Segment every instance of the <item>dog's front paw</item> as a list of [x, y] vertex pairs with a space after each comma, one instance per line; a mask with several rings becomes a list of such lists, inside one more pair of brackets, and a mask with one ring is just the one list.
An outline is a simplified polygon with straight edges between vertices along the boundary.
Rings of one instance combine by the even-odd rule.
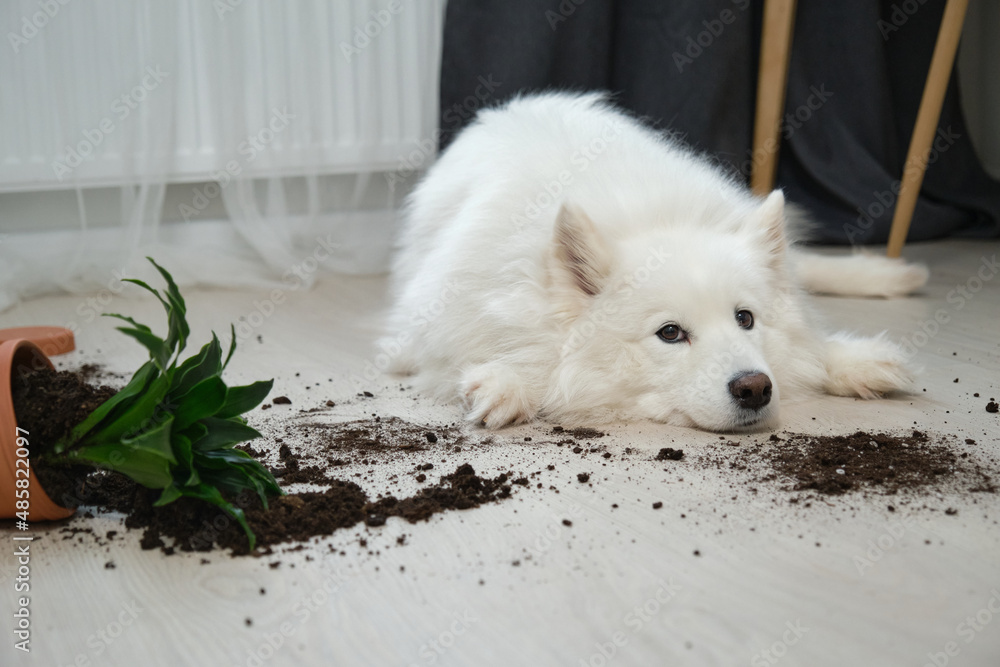
[[867, 399], [879, 398], [886, 394], [909, 389], [913, 381], [913, 373], [907, 365], [906, 357], [898, 346], [886, 339], [884, 334], [874, 338], [857, 338], [844, 334], [836, 334], [829, 339], [826, 346], [827, 356], [826, 364], [828, 376], [826, 390], [831, 394], [843, 396], [856, 396]]
[[504, 366], [497, 364], [485, 364], [470, 369], [464, 374], [460, 389], [470, 408], [467, 418], [470, 422], [480, 424], [490, 429], [496, 429], [507, 425], [525, 422], [534, 418], [536, 410], [529, 394], [528, 388], [517, 373]]

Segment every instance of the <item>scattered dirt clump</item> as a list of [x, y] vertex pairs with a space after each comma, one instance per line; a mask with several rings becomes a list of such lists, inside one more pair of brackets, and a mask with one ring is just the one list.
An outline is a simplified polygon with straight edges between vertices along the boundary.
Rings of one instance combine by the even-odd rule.
[[[243, 496], [234, 501], [243, 511], [256, 536], [259, 549], [285, 542], [304, 541], [362, 523], [372, 527], [384, 525], [389, 517], [398, 516], [412, 523], [427, 520], [435, 514], [449, 510], [465, 510], [510, 497], [511, 491], [507, 473], [492, 479], [480, 477], [469, 464], [461, 464], [452, 474], [442, 477], [438, 484], [424, 488], [412, 497], [400, 499], [391, 496], [372, 502], [356, 483], [328, 478], [326, 491], [296, 493], [270, 499], [268, 510], [263, 508], [256, 496]], [[130, 491], [135, 506], [126, 519], [126, 527], [145, 530], [141, 542], [144, 549], [158, 548], [171, 555], [175, 548], [185, 552], [210, 550], [215, 546], [231, 549], [234, 555], [248, 554], [248, 545], [245, 535], [237, 523], [216, 507], [184, 498], [162, 507], [153, 506], [158, 493], [135, 487]], [[165, 546], [168, 538], [174, 542], [173, 546]]]
[[578, 440], [602, 438], [606, 436], [606, 433], [600, 431], [592, 428], [585, 427], [581, 427], [571, 430], [567, 430], [559, 426], [555, 426], [552, 431], [555, 434], [566, 434]]
[[661, 448], [655, 458], [656, 461], [673, 460], [680, 460], [683, 458], [684, 454], [683, 450], [671, 448]]
[[[781, 478], [791, 479], [793, 491], [812, 491], [826, 495], [838, 495], [851, 491], [860, 490], [891, 494], [945, 484], [964, 472], [963, 477], [975, 479], [977, 485], [969, 491], [996, 491], [990, 477], [977, 465], [966, 460], [968, 455], [957, 454], [945, 441], [933, 441], [923, 432], [915, 430], [909, 435], [857, 432], [850, 435], [830, 436], [790, 435], [786, 440], [759, 447], [745, 456], [758, 457]], [[753, 463], [743, 461], [752, 469]]]

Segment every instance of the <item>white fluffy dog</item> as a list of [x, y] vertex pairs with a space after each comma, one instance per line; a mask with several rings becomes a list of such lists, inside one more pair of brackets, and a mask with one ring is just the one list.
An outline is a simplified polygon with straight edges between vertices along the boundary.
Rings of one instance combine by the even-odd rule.
[[838, 258], [799, 255], [789, 247], [783, 197], [780, 190], [761, 200], [702, 158], [611, 107], [601, 95], [543, 94], [514, 100], [502, 108], [482, 112], [442, 156], [413, 194], [395, 270], [396, 300], [384, 349], [394, 357], [393, 371], [417, 375], [417, 384], [443, 397], [465, 399], [469, 420], [493, 428], [542, 417], [568, 426], [638, 418], [719, 431], [758, 430], [777, 425], [779, 397], [816, 392], [871, 398], [906, 388], [912, 380], [899, 347], [884, 339], [822, 334], [812, 322], [800, 287], [826, 293], [878, 296], [904, 295], [926, 283], [927, 269], [879, 257], [858, 255]]

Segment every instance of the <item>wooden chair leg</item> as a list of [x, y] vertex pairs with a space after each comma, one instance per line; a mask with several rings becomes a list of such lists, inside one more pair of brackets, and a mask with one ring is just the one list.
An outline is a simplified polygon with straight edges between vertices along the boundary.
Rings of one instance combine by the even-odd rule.
[[952, 70], [969, 0], [948, 0], [946, 5], [921, 101], [904, 168], [888, 241], [887, 256], [900, 257], [909, 229], [935, 135], [945, 95]]
[[757, 195], [766, 195], [773, 189], [780, 142], [780, 126], [784, 106], [788, 66], [792, 37], [796, 0], [766, 0], [764, 8], [753, 142], [751, 188]]

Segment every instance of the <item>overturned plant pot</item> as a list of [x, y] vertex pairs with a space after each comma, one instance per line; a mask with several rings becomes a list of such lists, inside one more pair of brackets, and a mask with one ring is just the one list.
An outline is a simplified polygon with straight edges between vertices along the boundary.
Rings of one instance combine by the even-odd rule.
[[74, 510], [60, 506], [51, 500], [44, 490], [31, 469], [29, 459], [32, 435], [18, 428], [13, 401], [13, 384], [18, 377], [43, 369], [54, 369], [45, 353], [35, 344], [25, 339], [14, 339], [0, 343], [0, 435], [0, 519], [16, 518], [29, 521], [61, 520], [72, 515]]
[[[4, 465], [10, 476], [0, 508], [0, 517], [42, 520], [69, 516], [73, 510], [50, 505], [52, 497], [68, 507], [88, 496], [85, 486], [91, 474], [99, 470], [119, 475], [159, 494], [153, 505], [159, 508], [184, 497], [216, 506], [242, 527], [252, 552], [256, 540], [242, 509], [231, 501], [246, 490], [255, 493], [266, 510], [269, 496], [284, 495], [271, 473], [252, 456], [234, 446], [261, 436], [242, 415], [260, 404], [273, 386], [273, 379], [242, 386], [228, 386], [221, 376], [236, 350], [237, 342], [233, 326], [227, 355], [215, 333], [197, 354], [181, 359], [190, 331], [186, 318], [186, 304], [170, 273], [148, 258], [167, 285], [163, 293], [138, 279], [123, 279], [154, 295], [167, 313], [167, 336], [157, 336], [151, 328], [123, 314], [104, 314], [127, 324], [116, 329], [146, 347], [150, 357], [121, 389], [91, 386], [72, 373], [56, 373], [39, 347], [25, 341], [3, 343], [8, 352], [4, 424]], [[40, 483], [46, 486], [48, 504], [40, 502]], [[15, 405], [22, 423], [16, 427]]]

